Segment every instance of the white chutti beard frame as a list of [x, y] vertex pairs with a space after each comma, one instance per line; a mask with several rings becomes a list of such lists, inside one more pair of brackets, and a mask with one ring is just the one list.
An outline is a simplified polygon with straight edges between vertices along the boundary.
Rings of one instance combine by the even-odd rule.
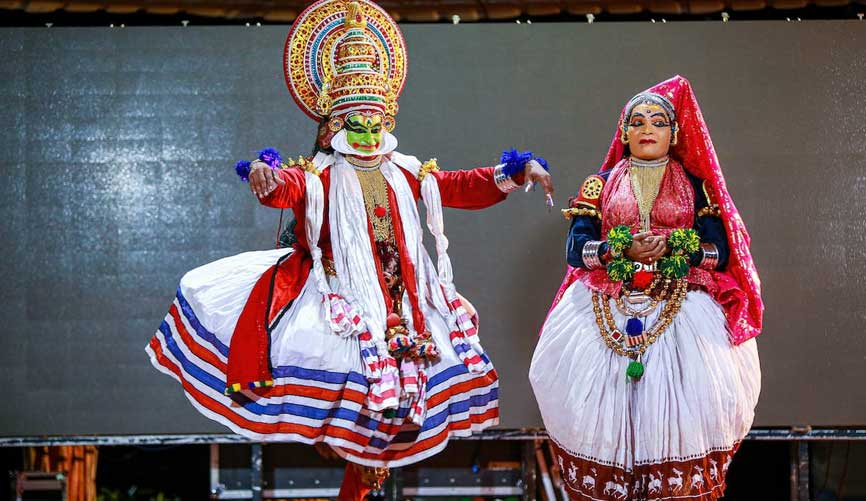
[[345, 155], [364, 156], [373, 156], [386, 154], [395, 150], [398, 144], [397, 138], [387, 131], [383, 131], [382, 136], [382, 141], [379, 148], [372, 152], [365, 152], [359, 151], [351, 147], [348, 143], [346, 130], [342, 128], [331, 140], [331, 146], [335, 151]]

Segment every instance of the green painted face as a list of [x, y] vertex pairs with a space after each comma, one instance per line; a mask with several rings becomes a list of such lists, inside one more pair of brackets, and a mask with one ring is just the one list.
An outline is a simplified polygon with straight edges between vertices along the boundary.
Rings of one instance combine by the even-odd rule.
[[348, 144], [354, 149], [363, 153], [371, 153], [379, 149], [382, 141], [382, 134], [383, 132], [381, 115], [369, 115], [355, 114], [347, 118], [344, 127], [346, 131], [346, 136]]

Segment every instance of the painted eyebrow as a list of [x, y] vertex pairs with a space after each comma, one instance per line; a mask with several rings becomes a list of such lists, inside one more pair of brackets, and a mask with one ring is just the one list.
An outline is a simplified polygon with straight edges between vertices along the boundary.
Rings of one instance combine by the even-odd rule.
[[661, 112], [657, 112], [650, 116], [653, 117], [660, 116], [666, 119], [667, 119], [667, 115], [665, 113]]
[[358, 132], [366, 132], [367, 128], [364, 126], [360, 124], [353, 122], [346, 121], [346, 128]]

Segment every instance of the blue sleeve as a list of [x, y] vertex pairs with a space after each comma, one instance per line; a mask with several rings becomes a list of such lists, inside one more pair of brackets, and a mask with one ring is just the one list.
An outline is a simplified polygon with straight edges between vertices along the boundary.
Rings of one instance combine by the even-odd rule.
[[[724, 224], [721, 218], [712, 215], [696, 216], [699, 210], [710, 206], [703, 189], [703, 181], [696, 177], [689, 174], [690, 180], [694, 189], [695, 197], [695, 211], [696, 215], [695, 219], [694, 228], [698, 233], [702, 243], [712, 243], [717, 247], [719, 254], [719, 260], [716, 270], [722, 270], [726, 267], [729, 255], [729, 247]], [[690, 255], [690, 262], [692, 266], [698, 266], [702, 259], [703, 255], [701, 250]]]
[[[600, 235], [601, 232], [600, 223], [597, 218], [590, 216], [575, 216], [572, 220], [571, 226], [568, 233], [566, 244], [566, 253], [568, 264], [576, 268], [585, 268], [582, 257], [583, 247], [587, 242], [601, 240]], [[599, 249], [599, 256], [603, 255], [607, 252], [606, 243], [603, 243]]]

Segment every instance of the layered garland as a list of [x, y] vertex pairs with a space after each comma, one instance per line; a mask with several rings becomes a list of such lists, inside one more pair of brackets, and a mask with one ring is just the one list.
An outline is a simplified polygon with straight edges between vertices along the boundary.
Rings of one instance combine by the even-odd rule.
[[[607, 265], [607, 275], [614, 282], [629, 282], [638, 289], [647, 288], [636, 295], [647, 298], [638, 309], [633, 309], [620, 297], [616, 298], [617, 308], [629, 318], [624, 333], [617, 328], [610, 307], [611, 296], [595, 291], [592, 297], [594, 311], [599, 331], [606, 344], [617, 354], [631, 359], [626, 370], [627, 377], [634, 381], [640, 379], [645, 372], [640, 357], [647, 349], [669, 326], [679, 311], [687, 292], [688, 284], [686, 278], [690, 269], [689, 255], [700, 250], [700, 237], [694, 229], [674, 229], [666, 241], [671, 254], [659, 259], [656, 273], [641, 271], [637, 277], [635, 263], [625, 256], [625, 252], [632, 246], [634, 239], [629, 226], [620, 225], [611, 229], [607, 236], [610, 258]], [[648, 329], [644, 319], [655, 310], [663, 300], [665, 304], [656, 322]], [[653, 294], [662, 279], [664, 282], [660, 292]]]
[[[593, 309], [600, 334], [607, 346], [618, 355], [628, 357], [630, 361], [626, 369], [626, 376], [632, 380], [640, 380], [645, 370], [641, 357], [646, 351], [670, 325], [679, 312], [688, 290], [688, 282], [683, 279], [665, 279], [662, 289], [658, 296], [650, 300], [650, 305], [640, 311], [630, 311], [620, 297], [616, 300], [617, 308], [630, 316], [624, 334], [616, 325], [610, 306], [611, 296], [597, 291], [592, 293]], [[641, 318], [647, 316], [656, 308], [661, 301], [665, 301], [662, 311], [652, 326], [648, 330]]]

